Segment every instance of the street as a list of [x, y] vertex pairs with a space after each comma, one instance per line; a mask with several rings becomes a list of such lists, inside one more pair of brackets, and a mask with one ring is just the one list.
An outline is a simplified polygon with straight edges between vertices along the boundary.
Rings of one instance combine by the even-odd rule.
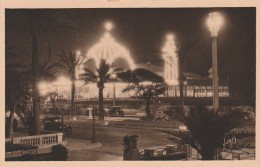
[[[158, 147], [173, 143], [167, 139], [167, 134], [156, 131], [148, 128], [144, 128], [118, 127], [105, 126], [97, 123], [96, 128], [96, 141], [101, 143], [103, 145], [98, 148], [85, 150], [77, 151], [77, 154], [70, 154], [70, 156], [80, 156], [76, 158], [79, 160], [88, 160], [92, 161], [101, 160], [122, 160], [122, 158], [118, 158], [118, 156], [122, 157], [123, 153], [123, 139], [125, 135], [132, 135], [134, 134], [139, 136], [138, 141], [138, 148], [143, 149], [141, 148], [146, 148], [158, 146]], [[76, 139], [86, 140], [90, 141], [91, 137], [92, 127], [91, 120], [86, 120], [89, 122], [73, 122], [71, 125], [73, 129], [73, 133], [71, 138]]]

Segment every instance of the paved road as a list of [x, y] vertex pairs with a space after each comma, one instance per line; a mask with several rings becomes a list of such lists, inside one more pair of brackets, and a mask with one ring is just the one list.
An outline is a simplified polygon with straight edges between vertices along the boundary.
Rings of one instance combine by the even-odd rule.
[[[118, 160], [122, 160], [123, 150], [123, 137], [126, 135], [130, 135], [135, 134], [139, 136], [138, 143], [138, 148], [142, 149], [152, 147], [161, 147], [173, 143], [167, 139], [168, 135], [157, 131], [154, 129], [167, 127], [171, 129], [178, 128], [179, 124], [176, 122], [156, 122], [144, 123], [136, 121], [127, 121], [123, 121], [118, 118], [110, 118], [103, 122], [97, 121], [96, 128], [96, 141], [102, 144], [102, 146], [98, 148], [76, 151], [70, 151], [70, 159], [76, 159], [80, 161], [86, 161], [111, 160], [115, 161]], [[73, 129], [73, 134], [70, 138], [74, 139], [78, 139], [87, 141], [91, 141], [92, 124], [92, 120], [83, 117], [83, 119], [78, 119], [70, 123]], [[255, 131], [255, 122], [250, 122], [245, 124], [245, 125], [249, 131]], [[253, 137], [251, 142], [255, 143]], [[68, 120], [66, 119], [65, 123], [67, 124]], [[127, 117], [122, 119], [128, 119]], [[107, 121], [108, 125], [105, 124]], [[22, 130], [27, 131], [23, 128]], [[127, 124], [124, 122], [128, 122]]]
[[[119, 128], [107, 126], [103, 126], [97, 125], [96, 128], [96, 141], [102, 143], [102, 147], [87, 150], [77, 151], [77, 155], [75, 154], [70, 154], [70, 156], [78, 156], [77, 159], [80, 160], [122, 160], [123, 150], [123, 137], [126, 135], [130, 135], [135, 134], [139, 136], [138, 141], [138, 148], [145, 148], [157, 146], [164, 146], [168, 144], [172, 144], [172, 142], [167, 139], [168, 135], [154, 130], [140, 127], [139, 129], [135, 128], [134, 129], [130, 128]], [[85, 122], [77, 123], [72, 123], [73, 134], [70, 138], [85, 140], [91, 140], [91, 131], [92, 126], [90, 122]]]

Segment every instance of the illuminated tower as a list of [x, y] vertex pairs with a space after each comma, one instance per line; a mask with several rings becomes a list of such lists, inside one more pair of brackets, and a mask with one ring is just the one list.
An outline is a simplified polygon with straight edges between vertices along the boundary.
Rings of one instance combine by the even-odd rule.
[[178, 83], [179, 66], [178, 63], [178, 56], [176, 53], [176, 48], [173, 35], [169, 34], [166, 39], [165, 45], [164, 45], [162, 49], [164, 62], [165, 62], [164, 69], [164, 77], [167, 84], [172, 85], [177, 85]]

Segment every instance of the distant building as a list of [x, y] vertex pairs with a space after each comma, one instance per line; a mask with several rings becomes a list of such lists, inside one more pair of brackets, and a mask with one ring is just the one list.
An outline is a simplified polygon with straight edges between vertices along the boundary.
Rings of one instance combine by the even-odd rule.
[[[134, 63], [131, 57], [130, 52], [113, 39], [108, 29], [104, 34], [103, 38], [96, 44], [88, 50], [86, 57], [87, 63], [83, 63], [79, 66], [77, 70], [77, 74], [83, 73], [83, 64], [87, 66], [89, 69], [94, 71], [99, 65], [100, 59], [106, 59], [108, 63], [112, 65], [116, 68], [127, 69], [144, 68], [164, 77], [166, 82], [168, 85], [166, 93], [159, 97], [179, 97], [180, 95], [179, 76], [178, 55], [177, 55], [175, 43], [172, 35], [168, 35], [165, 43], [162, 49], [162, 57], [164, 64], [161, 66], [153, 65], [150, 61], [146, 63], [138, 64]], [[184, 76], [185, 77], [184, 84], [184, 97], [193, 97], [197, 98], [204, 97], [213, 97], [212, 84], [212, 79], [208, 77], [206, 78], [200, 76], [196, 74], [190, 73], [185, 73]], [[76, 82], [75, 99], [77, 101], [98, 100], [98, 89], [95, 83], [86, 85], [82, 82]], [[126, 93], [122, 93], [122, 90], [126, 87], [127, 83], [118, 82], [106, 83], [103, 92], [104, 99], [107, 100], [115, 98], [118, 99], [130, 99], [130, 96]], [[219, 80], [219, 97], [229, 97], [229, 85], [227, 81]], [[70, 99], [70, 85], [66, 88], [57, 86], [59, 89], [62, 88], [64, 89], [58, 90], [61, 97]]]
[[[184, 76], [184, 90], [183, 88], [184, 97], [213, 97], [212, 81], [213, 80], [207, 77], [204, 78], [196, 74], [190, 73], [185, 73]], [[224, 80], [219, 80], [219, 97], [229, 97], [230, 93], [229, 92], [229, 86], [228, 81]], [[168, 85], [167, 94], [168, 97], [179, 97], [180, 95], [180, 90], [179, 84], [177, 85]]]

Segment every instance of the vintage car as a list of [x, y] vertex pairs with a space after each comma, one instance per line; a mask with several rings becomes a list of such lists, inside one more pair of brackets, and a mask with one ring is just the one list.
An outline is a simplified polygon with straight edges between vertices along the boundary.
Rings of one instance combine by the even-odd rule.
[[[93, 116], [93, 108], [89, 107], [86, 109], [86, 115], [89, 115], [90, 111]], [[99, 108], [98, 107], [94, 107], [94, 111], [96, 117], [97, 116], [99, 115]], [[104, 108], [103, 112], [104, 110], [104, 116], [108, 116], [109, 110], [110, 109]]]
[[48, 118], [44, 118], [43, 122], [44, 128], [44, 130], [51, 131], [63, 132], [64, 136], [71, 136], [72, 132], [72, 127], [64, 124], [64, 122], [62, 126], [62, 118], [60, 117], [46, 117]]
[[124, 116], [124, 112], [121, 108], [120, 106], [114, 106], [108, 111], [108, 115], [112, 117], [117, 117], [118, 116], [123, 117]]

